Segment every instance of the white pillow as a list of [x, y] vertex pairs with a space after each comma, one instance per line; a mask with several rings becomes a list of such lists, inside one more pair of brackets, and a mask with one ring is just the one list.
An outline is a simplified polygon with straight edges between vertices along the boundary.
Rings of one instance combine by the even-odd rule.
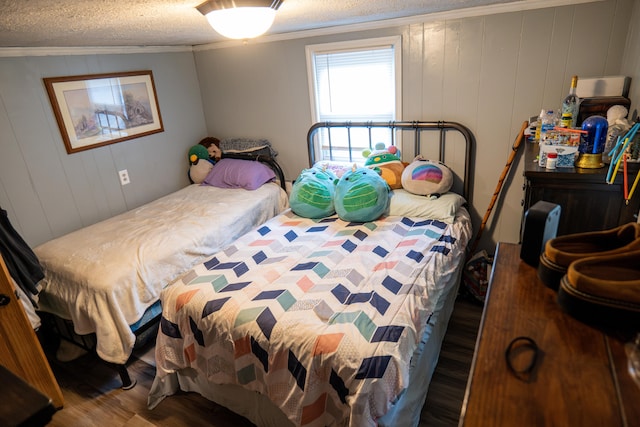
[[391, 196], [389, 211], [389, 216], [399, 216], [414, 217], [439, 220], [449, 224], [453, 223], [454, 219], [459, 208], [466, 202], [464, 198], [456, 193], [450, 192], [444, 193], [440, 197], [433, 199], [428, 196], [424, 196], [413, 194], [403, 189], [396, 189], [390, 192]]

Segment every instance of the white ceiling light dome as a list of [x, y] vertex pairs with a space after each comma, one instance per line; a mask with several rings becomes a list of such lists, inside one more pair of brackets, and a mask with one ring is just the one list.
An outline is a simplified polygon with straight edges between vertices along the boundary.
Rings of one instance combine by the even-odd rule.
[[215, 31], [226, 37], [234, 39], [246, 39], [258, 37], [266, 32], [271, 26], [275, 18], [276, 11], [282, 2], [282, 0], [208, 0], [207, 2], [200, 4], [197, 8], [206, 18]]

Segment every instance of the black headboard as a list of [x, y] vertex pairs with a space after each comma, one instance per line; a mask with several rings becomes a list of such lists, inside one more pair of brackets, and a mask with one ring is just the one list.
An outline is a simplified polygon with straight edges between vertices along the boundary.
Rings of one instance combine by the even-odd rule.
[[[320, 130], [326, 130], [328, 135], [329, 157], [331, 157], [331, 130], [335, 128], [347, 129], [348, 143], [351, 147], [351, 128], [369, 129], [369, 148], [373, 147], [375, 143], [372, 139], [371, 130], [375, 128], [386, 128], [391, 131], [392, 139], [392, 144], [396, 144], [396, 138], [403, 138], [403, 160], [409, 162], [419, 154], [424, 152], [426, 158], [436, 159], [449, 166], [447, 153], [448, 133], [453, 132], [462, 138], [455, 138], [462, 141], [463, 149], [462, 172], [452, 167], [452, 169], [461, 182], [463, 196], [470, 203], [472, 183], [472, 174], [471, 169], [473, 152], [475, 140], [470, 130], [465, 126], [456, 122], [436, 121], [413, 121], [409, 122], [394, 121], [390, 122], [320, 122], [313, 125], [309, 130], [307, 136], [309, 159], [310, 167], [316, 163], [316, 147], [317, 135]], [[405, 140], [409, 133], [413, 139], [413, 146]], [[431, 150], [435, 148], [434, 154], [426, 154], [427, 148]], [[408, 155], [407, 150], [413, 148], [412, 156]], [[424, 134], [429, 133], [429, 138]], [[435, 133], [436, 139], [432, 138]]]

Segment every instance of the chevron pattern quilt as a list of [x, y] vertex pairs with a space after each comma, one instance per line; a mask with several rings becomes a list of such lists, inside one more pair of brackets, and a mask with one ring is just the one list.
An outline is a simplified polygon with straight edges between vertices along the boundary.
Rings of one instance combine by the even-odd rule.
[[443, 289], [442, 282], [451, 283], [457, 266], [464, 261], [464, 249], [470, 237], [470, 227], [431, 220], [419, 220], [402, 217], [385, 217], [370, 223], [347, 223], [334, 216], [318, 220], [302, 218], [288, 210], [242, 237], [226, 249], [192, 270], [164, 290], [161, 296], [163, 312], [156, 348], [157, 380], [174, 372], [187, 370], [215, 384], [235, 384], [267, 396], [297, 426], [328, 426], [333, 425], [372, 426], [401, 395], [409, 380], [410, 360]]

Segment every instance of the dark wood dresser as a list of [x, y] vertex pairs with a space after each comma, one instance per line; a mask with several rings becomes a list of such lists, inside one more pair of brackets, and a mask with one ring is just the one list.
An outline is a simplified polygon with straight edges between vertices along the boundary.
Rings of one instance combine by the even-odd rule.
[[[640, 188], [636, 190], [627, 206], [623, 196], [623, 174], [619, 171], [613, 184], [608, 184], [606, 180], [608, 165], [600, 169], [560, 168], [553, 170], [548, 170], [539, 166], [536, 160], [539, 150], [538, 143], [525, 142], [524, 162], [525, 192], [523, 204], [523, 218], [530, 206], [541, 200], [560, 205], [561, 212], [557, 235], [562, 235], [590, 231], [609, 229], [625, 223], [637, 221], [637, 215], [640, 208]], [[638, 170], [638, 163], [629, 165], [629, 190]]]
[[[584, 324], [564, 313], [556, 303], [556, 293], [542, 284], [537, 277], [535, 269], [519, 259], [520, 245], [499, 243], [496, 254], [460, 419], [460, 426], [519, 426], [640, 426], [640, 388], [629, 375], [624, 344], [633, 337], [633, 332], [607, 334]], [[531, 375], [519, 379], [508, 369], [505, 352], [511, 340], [520, 336], [526, 336], [534, 340], [539, 349], [538, 359]]]

